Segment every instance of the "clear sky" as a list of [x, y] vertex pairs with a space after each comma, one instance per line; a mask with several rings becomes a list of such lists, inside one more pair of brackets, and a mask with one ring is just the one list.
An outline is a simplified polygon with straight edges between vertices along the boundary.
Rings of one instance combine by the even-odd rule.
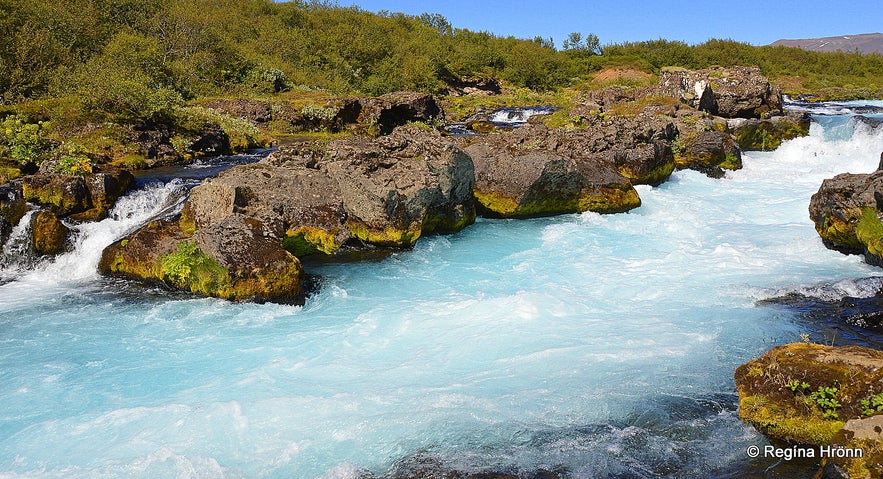
[[357, 5], [365, 10], [376, 12], [382, 10], [416, 15], [427, 12], [443, 14], [454, 27], [523, 38], [552, 37], [559, 47], [569, 32], [595, 33], [603, 44], [618, 42], [648, 40], [662, 38], [696, 44], [711, 38], [724, 38], [763, 46], [781, 38], [792, 39], [883, 32], [883, 0], [826, 1], [820, 0], [659, 0], [634, 2], [609, 0], [579, 1], [553, 0], [549, 1], [487, 0], [414, 1], [400, 0], [337, 0], [341, 6]]

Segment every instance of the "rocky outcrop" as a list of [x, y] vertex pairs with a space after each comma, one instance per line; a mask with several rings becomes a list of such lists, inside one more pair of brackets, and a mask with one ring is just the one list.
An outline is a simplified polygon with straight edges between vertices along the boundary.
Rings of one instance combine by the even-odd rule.
[[[613, 163], [591, 148], [603, 148], [597, 145], [606, 141], [602, 135], [595, 137], [584, 135], [581, 142], [571, 137], [566, 139], [563, 131], [551, 131], [541, 125], [524, 126], [510, 135], [489, 136], [467, 147], [466, 152], [474, 159], [476, 176], [475, 197], [483, 213], [490, 216], [507, 217], [527, 217], [591, 211], [606, 213], [625, 212], [640, 205], [640, 200], [630, 181], [618, 172]], [[615, 152], [609, 151], [611, 158]]]
[[664, 94], [678, 99], [696, 109], [727, 118], [760, 118], [771, 112], [780, 111], [782, 106], [782, 94], [780, 88], [771, 84], [761, 73], [759, 67], [731, 67], [723, 68], [717, 67], [696, 71], [670, 69], [661, 72], [658, 90]]
[[768, 151], [777, 149], [783, 141], [808, 135], [810, 126], [810, 119], [809, 114], [794, 112], [784, 115], [771, 117], [767, 119], [733, 119], [728, 122], [728, 129], [734, 133], [737, 143], [742, 150], [755, 150]]
[[70, 217], [80, 220], [96, 220], [103, 219], [118, 198], [128, 189], [134, 178], [128, 171], [104, 165], [92, 173], [85, 176], [43, 172], [23, 178], [22, 185], [23, 196], [26, 200], [45, 207], [59, 217]]
[[725, 131], [711, 130], [694, 131], [696, 130], [682, 133], [675, 144], [675, 164], [679, 169], [687, 168], [697, 170], [714, 177], [723, 177], [723, 169], [735, 170], [742, 168], [741, 157], [741, 152], [737, 146], [735, 140], [731, 134]]
[[34, 214], [31, 220], [31, 244], [35, 252], [40, 255], [55, 255], [64, 252], [66, 248], [66, 244], [70, 231], [58, 218], [55, 214], [47, 210], [40, 210]]
[[235, 167], [193, 189], [178, 222], [155, 222], [105, 250], [100, 268], [102, 272], [161, 282], [200, 294], [231, 299], [257, 298], [270, 300], [289, 299], [298, 293], [304, 276], [298, 257], [313, 254], [334, 254], [346, 244], [354, 246], [410, 247], [423, 233], [456, 231], [471, 223], [475, 217], [472, 195], [474, 173], [471, 160], [458, 147], [435, 132], [409, 126], [395, 131], [392, 135], [374, 139], [355, 137], [336, 139], [324, 145], [302, 143], [283, 148], [260, 163]]
[[863, 254], [869, 263], [883, 265], [883, 223], [880, 218], [883, 207], [883, 170], [868, 174], [842, 174], [823, 182], [818, 192], [812, 196], [809, 208], [809, 214], [826, 246], [848, 254]]
[[883, 407], [883, 352], [854, 346], [833, 347], [807, 343], [796, 343], [773, 348], [761, 357], [739, 367], [734, 374], [740, 401], [740, 417], [773, 440], [817, 446], [840, 446], [850, 449], [862, 449], [863, 457], [830, 459], [849, 477], [881, 477], [881, 459], [883, 455], [883, 435], [881, 431]]
[[460, 78], [458, 79], [452, 79], [447, 81], [448, 89], [447, 96], [488, 96], [502, 93], [502, 86], [498, 80], [494, 78]]
[[17, 225], [28, 210], [28, 206], [24, 198], [20, 182], [14, 182], [0, 185], [0, 248], [6, 241], [13, 228]]
[[198, 294], [232, 300], [292, 300], [300, 294], [304, 276], [302, 267], [298, 259], [281, 248], [277, 241], [266, 237], [258, 221], [245, 217], [229, 219], [189, 235], [185, 234], [177, 223], [161, 220], [150, 223], [127, 238], [117, 242], [104, 250], [99, 266], [101, 273], [161, 283]]
[[391, 133], [396, 127], [405, 125], [411, 122], [431, 123], [444, 119], [444, 112], [441, 106], [432, 95], [423, 93], [409, 92], [394, 92], [375, 98], [361, 99], [362, 109], [358, 121], [360, 125], [358, 129], [364, 133], [385, 135]]

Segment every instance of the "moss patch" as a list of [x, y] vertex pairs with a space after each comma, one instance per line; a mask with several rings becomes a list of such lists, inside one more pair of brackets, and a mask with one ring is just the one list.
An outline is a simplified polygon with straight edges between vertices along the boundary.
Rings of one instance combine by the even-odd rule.
[[341, 244], [337, 239], [337, 235], [340, 231], [327, 231], [323, 229], [314, 227], [302, 226], [286, 232], [282, 245], [285, 250], [297, 257], [302, 257], [318, 253], [322, 253], [328, 255], [332, 254], [340, 248]]
[[414, 245], [421, 235], [422, 231], [420, 227], [408, 229], [401, 229], [392, 227], [378, 228], [371, 228], [360, 222], [349, 221], [346, 225], [353, 237], [371, 244], [380, 246], [397, 247], [410, 247]]
[[883, 256], [883, 222], [879, 219], [875, 208], [863, 208], [858, 222], [855, 227], [855, 236], [857, 241], [864, 246], [869, 254], [879, 257]]
[[809, 131], [809, 124], [791, 121], [785, 121], [774, 123], [768, 121], [764, 121], [752, 127], [745, 127], [737, 130], [736, 135], [737, 144], [744, 150], [760, 150], [767, 151], [777, 149], [783, 141], [808, 135]]
[[179, 288], [188, 290], [201, 295], [223, 297], [220, 293], [229, 290], [232, 282], [230, 273], [214, 259], [203, 253], [195, 243], [186, 241], [178, 242], [177, 251], [161, 256], [159, 263], [159, 273], [162, 280]]

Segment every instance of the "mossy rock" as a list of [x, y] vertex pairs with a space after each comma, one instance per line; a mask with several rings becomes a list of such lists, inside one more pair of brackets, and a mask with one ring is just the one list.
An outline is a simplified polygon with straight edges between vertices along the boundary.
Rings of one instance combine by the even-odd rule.
[[55, 255], [64, 252], [66, 248], [66, 244], [70, 231], [58, 218], [54, 213], [46, 210], [42, 210], [35, 213], [31, 221], [32, 235], [31, 239], [34, 250], [41, 255]]
[[772, 439], [811, 445], [831, 445], [847, 420], [864, 417], [869, 412], [862, 402], [883, 391], [883, 352], [854, 346], [834, 347], [808, 343], [794, 343], [773, 348], [761, 357], [736, 368], [735, 379], [740, 401], [740, 417]]
[[252, 220], [236, 218], [239, 222], [228, 221], [188, 237], [176, 222], [162, 221], [151, 222], [127, 238], [117, 242], [105, 249], [98, 269], [103, 273], [162, 284], [201, 295], [231, 300], [291, 301], [300, 295], [304, 275], [300, 260], [282, 249], [281, 245], [258, 234], [262, 226]]
[[680, 136], [676, 142], [674, 159], [676, 167], [680, 169], [696, 169], [703, 171], [710, 167], [716, 167], [724, 169], [735, 170], [742, 168], [741, 155], [731, 134], [721, 131], [711, 130], [713, 131], [693, 131]]
[[48, 208], [57, 215], [62, 217], [87, 211], [92, 207], [89, 191], [85, 180], [82, 176], [64, 175], [54, 175], [39, 174], [25, 177], [22, 182], [22, 191], [26, 200]]
[[779, 116], [776, 121], [766, 120], [755, 122], [746, 122], [745, 126], [735, 128], [736, 141], [742, 150], [755, 150], [768, 151], [777, 149], [784, 141], [808, 135], [810, 123], [808, 120], [797, 120]]

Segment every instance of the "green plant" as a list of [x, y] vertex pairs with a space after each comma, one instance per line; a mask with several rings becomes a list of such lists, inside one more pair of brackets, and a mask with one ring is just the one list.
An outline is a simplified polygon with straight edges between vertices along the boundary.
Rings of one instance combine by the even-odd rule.
[[793, 380], [785, 384], [785, 387], [789, 389], [793, 392], [801, 391], [801, 392], [810, 388], [810, 386], [808, 383], [797, 380]]
[[74, 175], [86, 175], [92, 173], [92, 160], [85, 152], [83, 148], [75, 144], [69, 144], [62, 147], [62, 152], [57, 165], [56, 170], [62, 173]]
[[862, 400], [860, 402], [862, 408], [861, 413], [864, 416], [870, 416], [875, 414], [879, 412], [883, 412], [883, 392], [871, 396], [870, 399]]
[[839, 391], [837, 387], [830, 387], [820, 386], [816, 391], [811, 393], [809, 397], [822, 411], [824, 418], [833, 419], [837, 419], [838, 415], [837, 410], [841, 408], [841, 404], [836, 398]]
[[0, 142], [5, 144], [9, 157], [16, 162], [23, 165], [32, 162], [38, 164], [48, 157], [54, 145], [44, 137], [50, 128], [50, 122], [29, 123], [19, 115], [13, 115], [6, 118], [0, 126]]
[[230, 276], [227, 270], [216, 261], [201, 251], [195, 242], [183, 241], [178, 243], [176, 252], [164, 255], [160, 260], [160, 271], [163, 279], [176, 286], [187, 289], [195, 293], [210, 295], [230, 283]]

